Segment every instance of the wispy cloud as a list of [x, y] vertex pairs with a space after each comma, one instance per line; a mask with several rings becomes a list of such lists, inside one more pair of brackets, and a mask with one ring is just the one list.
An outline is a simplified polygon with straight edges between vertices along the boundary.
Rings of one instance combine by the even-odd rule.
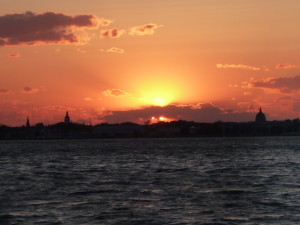
[[121, 54], [124, 53], [124, 50], [116, 47], [112, 47], [112, 48], [106, 50], [106, 52], [113, 53], [117, 53]]
[[8, 14], [0, 17], [0, 46], [19, 45], [49, 44], [56, 44], [79, 43], [81, 40], [79, 35], [74, 33], [76, 30], [87, 29], [94, 29], [100, 26], [107, 26], [112, 22], [109, 20], [99, 18], [93, 15], [81, 15], [71, 16], [60, 13], [46, 12], [40, 14], [36, 14], [32, 12], [27, 12], [22, 14]]
[[138, 36], [146, 35], [150, 35], [154, 34], [155, 30], [160, 27], [162, 27], [162, 25], [158, 25], [153, 23], [148, 23], [150, 24], [146, 24], [139, 26], [135, 26], [131, 28], [129, 34], [132, 35], [140, 35]]
[[241, 64], [216, 64], [216, 67], [219, 69], [237, 69], [250, 70], [255, 71], [266, 70], [266, 68], [257, 67]]

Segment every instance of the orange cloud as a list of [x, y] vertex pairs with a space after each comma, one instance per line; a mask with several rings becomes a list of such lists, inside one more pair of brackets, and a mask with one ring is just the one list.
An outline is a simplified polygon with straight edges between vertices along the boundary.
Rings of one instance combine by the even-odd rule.
[[160, 25], [160, 26], [153, 23], [148, 23], [150, 24], [147, 24], [139, 26], [135, 26], [131, 28], [129, 34], [132, 35], [140, 35], [138, 36], [146, 35], [150, 35], [154, 34], [155, 30], [156, 29], [163, 26]]
[[111, 97], [122, 97], [126, 95], [127, 95], [129, 94], [124, 91], [119, 89], [110, 89], [105, 91], [103, 92], [102, 92], [104, 96]]
[[300, 66], [298, 65], [286, 63], [281, 63], [283, 64], [278, 64], [276, 65], [276, 69], [288, 69], [297, 68]]
[[250, 66], [241, 64], [240, 64], [216, 64], [216, 67], [219, 69], [241, 69], [248, 70], [259, 71], [263, 69], [259, 67]]
[[112, 22], [109, 20], [101, 19], [93, 15], [84, 15], [70, 16], [59, 13], [49, 12], [38, 14], [27, 12], [23, 14], [8, 14], [0, 17], [0, 46], [19, 45], [49, 44], [57, 44], [76, 43], [80, 42], [80, 37], [73, 32], [79, 29], [94, 29], [101, 25], [104, 26], [108, 25]]
[[126, 31], [122, 29], [114, 28], [113, 29], [103, 30], [101, 30], [100, 34], [100, 38], [118, 38], [122, 36], [122, 35], [126, 33]]
[[28, 87], [24, 87], [22, 90], [22, 93], [25, 94], [33, 94], [38, 92], [40, 90], [38, 89], [34, 89], [30, 87], [26, 86]]
[[119, 54], [124, 53], [124, 50], [116, 47], [113, 47], [107, 50], [106, 51], [106, 52], [115, 53], [121, 53]]
[[264, 88], [272, 89], [276, 89], [283, 93], [289, 93], [293, 91], [300, 91], [300, 76], [297, 76], [293, 77], [288, 77], [270, 78], [265, 80], [255, 81], [254, 81], [251, 83], [253, 87]]

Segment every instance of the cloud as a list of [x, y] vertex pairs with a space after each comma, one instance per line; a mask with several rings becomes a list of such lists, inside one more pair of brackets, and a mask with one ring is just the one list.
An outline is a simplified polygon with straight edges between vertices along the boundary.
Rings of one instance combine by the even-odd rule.
[[104, 39], [105, 38], [118, 38], [122, 36], [122, 35], [126, 33], [126, 31], [122, 29], [114, 28], [113, 29], [101, 30], [100, 34], [100, 38]]
[[9, 57], [13, 58], [17, 58], [21, 57], [21, 54], [17, 52], [9, 54]]
[[299, 65], [292, 64], [286, 63], [281, 63], [283, 64], [278, 64], [276, 65], [276, 69], [286, 69], [299, 68]]
[[26, 86], [28, 87], [24, 87], [22, 90], [22, 93], [27, 94], [33, 94], [38, 92], [40, 90], [38, 89], [34, 89], [30, 87]]
[[49, 44], [56, 44], [79, 43], [81, 40], [79, 35], [75, 34], [75, 31], [82, 29], [94, 29], [102, 25], [103, 26], [109, 25], [112, 21], [104, 19], [101, 19], [93, 15], [81, 15], [71, 16], [60, 13], [48, 12], [37, 14], [31, 12], [27, 12], [22, 14], [8, 14], [0, 17], [0, 46], [19, 45]]
[[122, 97], [126, 95], [127, 95], [129, 94], [124, 91], [119, 89], [110, 89], [105, 91], [103, 92], [102, 92], [104, 96], [111, 97]]
[[85, 101], [93, 101], [93, 99], [89, 97], [84, 98]]
[[87, 53], [87, 51], [83, 49], [79, 48], [77, 48], [76, 51], [83, 54]]
[[119, 54], [124, 53], [124, 50], [116, 47], [113, 47], [107, 50], [106, 51], [106, 52], [115, 53], [121, 53]]
[[138, 36], [146, 35], [150, 35], [154, 34], [155, 30], [160, 27], [162, 27], [162, 25], [157, 25], [153, 23], [148, 23], [150, 24], [147, 24], [139, 26], [135, 26], [131, 28], [129, 34], [132, 35], [140, 35]]
[[105, 115], [100, 118], [109, 123], [116, 123], [129, 121], [130, 122], [137, 122], [146, 121], [153, 117], [159, 118], [157, 117], [163, 116], [167, 118], [171, 118], [177, 120], [181, 119], [183, 120], [203, 122], [214, 122], [219, 120], [226, 121], [253, 121], [255, 117], [256, 112], [235, 112], [232, 110], [224, 110], [213, 105], [209, 103], [205, 104], [200, 104], [196, 105], [182, 106], [170, 105], [162, 107], [157, 106], [153, 106], [140, 109], [136, 109], [124, 111], [111, 111]]
[[276, 89], [283, 93], [289, 93], [293, 91], [299, 91], [300, 89], [300, 76], [296, 76], [294, 77], [288, 77], [270, 78], [265, 80], [255, 81], [254, 81], [251, 83], [253, 87], [264, 88], [272, 89]]
[[0, 95], [3, 94], [9, 94], [11, 92], [7, 89], [0, 89]]
[[267, 69], [265, 68], [263, 68], [251, 66], [240, 64], [216, 64], [216, 67], [219, 69], [242, 69], [247, 70], [258, 71], [263, 70], [267, 71]]

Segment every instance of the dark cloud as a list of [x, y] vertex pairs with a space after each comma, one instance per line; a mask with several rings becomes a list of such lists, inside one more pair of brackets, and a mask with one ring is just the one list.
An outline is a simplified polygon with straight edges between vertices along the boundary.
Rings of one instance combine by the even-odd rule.
[[283, 93], [289, 93], [295, 91], [299, 91], [300, 89], [300, 76], [297, 76], [293, 77], [285, 77], [266, 79], [268, 80], [256, 81], [252, 82], [253, 87], [266, 88], [272, 89], [276, 89]]
[[100, 34], [100, 38], [118, 38], [122, 36], [124, 33], [125, 35], [125, 30], [120, 29], [116, 28], [112, 28], [114, 29], [102, 30], [101, 30]]
[[210, 104], [202, 104], [196, 107], [194, 106], [182, 106], [170, 105], [163, 107], [155, 106], [139, 109], [130, 110], [126, 111], [111, 111], [106, 115], [102, 117], [103, 120], [109, 123], [123, 122], [127, 121], [136, 122], [141, 121], [146, 121], [152, 117], [158, 117], [163, 116], [171, 119], [178, 120], [180, 119], [185, 120], [203, 122], [214, 122], [219, 120], [226, 121], [253, 121], [256, 113], [243, 112], [241, 113], [235, 112], [231, 110], [223, 110], [217, 107]]
[[25, 87], [22, 89], [22, 93], [27, 94], [31, 94], [36, 93], [40, 90], [37, 89], [34, 89], [30, 87]]
[[146, 35], [150, 35], [154, 34], [155, 30], [156, 29], [160, 27], [162, 27], [152, 23], [150, 23], [148, 24], [147, 24], [139, 26], [135, 26], [131, 28], [129, 34], [132, 35], [141, 35], [139, 36]]
[[84, 15], [70, 16], [59, 13], [49, 12], [38, 14], [27, 12], [23, 14], [8, 14], [0, 17], [0, 46], [15, 45], [27, 45], [38, 44], [57, 43], [61, 44], [70, 43], [78, 43], [80, 38], [74, 33], [74, 29], [90, 28], [94, 28], [100, 25], [108, 25], [109, 21], [104, 19], [100, 19], [92, 15]]

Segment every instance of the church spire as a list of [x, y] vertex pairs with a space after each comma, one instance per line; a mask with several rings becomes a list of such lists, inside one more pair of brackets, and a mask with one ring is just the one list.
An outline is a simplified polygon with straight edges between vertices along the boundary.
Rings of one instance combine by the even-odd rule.
[[68, 112], [67, 110], [66, 113], [64, 120], [64, 124], [65, 123], [69, 124], [71, 122], [70, 119]]
[[26, 127], [30, 127], [30, 124], [28, 116], [27, 115], [26, 126]]

